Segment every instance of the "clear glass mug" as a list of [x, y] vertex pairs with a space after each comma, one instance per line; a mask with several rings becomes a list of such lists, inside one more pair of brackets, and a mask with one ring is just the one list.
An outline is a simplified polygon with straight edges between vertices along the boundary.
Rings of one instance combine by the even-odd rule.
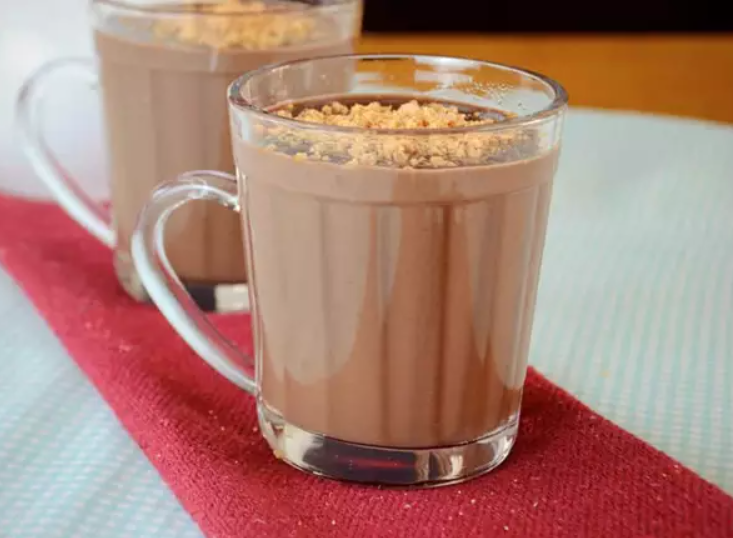
[[[516, 437], [545, 232], [567, 98], [563, 87], [549, 78], [516, 68], [467, 59], [405, 55], [345, 55], [268, 66], [240, 77], [228, 89], [237, 177], [213, 171], [192, 171], [157, 189], [143, 212], [133, 237], [132, 255], [144, 285], [170, 323], [202, 358], [231, 381], [256, 397], [261, 431], [278, 457], [298, 468], [337, 479], [396, 485], [433, 485], [461, 481], [493, 469], [508, 456]], [[255, 357], [247, 357], [218, 333], [187, 296], [169, 262], [162, 239], [168, 217], [179, 208], [200, 199], [213, 200], [241, 215], [247, 254]], [[308, 123], [272, 113], [289, 102], [382, 99], [386, 96], [448, 101], [502, 121], [474, 126], [438, 129], [382, 130]], [[349, 73], [349, 84], [335, 83], [331, 73]]]
[[[182, 0], [92, 0], [89, 5], [98, 60], [62, 59], [41, 68], [21, 89], [18, 104], [18, 125], [22, 146], [34, 169], [65, 211], [114, 252], [115, 271], [124, 289], [138, 301], [149, 299], [135, 272], [129, 253], [131, 235], [140, 209], [156, 186], [190, 169], [211, 168], [234, 173], [226, 98], [227, 86], [242, 73], [276, 61], [351, 52], [361, 24], [362, 0], [279, 0], [271, 2], [228, 0], [193, 3]], [[199, 305], [207, 311], [238, 310], [247, 307], [246, 271], [240, 225], [237, 216], [214, 204], [190, 204], [176, 215], [166, 234], [170, 261]], [[110, 206], [94, 201], [65, 169], [43, 137], [41, 109], [46, 97], [61, 85], [76, 81], [100, 87], [104, 111], [111, 197]]]

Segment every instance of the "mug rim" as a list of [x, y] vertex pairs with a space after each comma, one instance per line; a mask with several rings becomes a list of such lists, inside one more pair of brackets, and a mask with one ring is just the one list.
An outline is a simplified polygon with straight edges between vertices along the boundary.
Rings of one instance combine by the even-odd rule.
[[[560, 83], [550, 77], [528, 69], [512, 65], [462, 56], [401, 53], [377, 54], [348, 53], [291, 60], [268, 64], [242, 74], [229, 85], [227, 95], [230, 106], [240, 111], [249, 113], [272, 122], [277, 122], [297, 129], [334, 132], [379, 134], [388, 135], [408, 135], [413, 136], [495, 131], [530, 126], [556, 117], [564, 111], [568, 104], [568, 93]], [[279, 116], [255, 105], [241, 95], [241, 88], [250, 81], [269, 72], [301, 64], [321, 62], [340, 58], [356, 60], [405, 60], [414, 59], [434, 62], [438, 60], [456, 62], [514, 73], [540, 82], [552, 90], [554, 97], [550, 103], [541, 109], [530, 114], [514, 117], [500, 122], [448, 128], [394, 129], [379, 128], [375, 129], [368, 129], [361, 127], [330, 125], [310, 122]]]
[[[126, 0], [91, 0], [91, 6], [103, 5], [130, 12], [142, 13], [152, 15], [182, 15], [198, 17], [246, 17], [261, 16], [268, 13], [296, 13], [332, 10], [342, 5], [357, 4], [361, 0], [341, 0], [336, 3], [313, 4], [304, 2], [292, 2], [293, 6], [284, 5], [258, 12], [216, 12], [194, 11], [190, 8], [196, 4], [180, 1], [167, 5], [154, 4], [146, 5], [139, 5]], [[211, 7], [221, 4], [218, 2], [212, 2]]]

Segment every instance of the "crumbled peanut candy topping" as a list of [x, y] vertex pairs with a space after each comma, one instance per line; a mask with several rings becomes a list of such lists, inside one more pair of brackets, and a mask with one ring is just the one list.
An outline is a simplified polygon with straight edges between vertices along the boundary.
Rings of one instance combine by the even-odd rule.
[[354, 133], [319, 131], [281, 127], [271, 127], [263, 130], [265, 148], [290, 155], [299, 160], [318, 160], [348, 165], [385, 166], [403, 168], [442, 168], [477, 165], [511, 159], [533, 148], [535, 138], [527, 131], [504, 133], [477, 131], [463, 133], [407, 134], [369, 134], [369, 129], [426, 130], [488, 125], [507, 118], [507, 114], [494, 111], [464, 111], [453, 105], [435, 102], [421, 103], [413, 100], [397, 105], [376, 102], [348, 105], [338, 102], [298, 110], [291, 104], [274, 111], [277, 116], [306, 122], [333, 126], [361, 128], [367, 131]]
[[202, 7], [196, 11], [171, 18], [157, 21], [154, 25], [154, 35], [160, 39], [169, 39], [181, 43], [219, 49], [227, 49], [236, 48], [248, 50], [264, 50], [301, 44], [315, 38], [316, 28], [315, 19], [300, 11], [274, 11], [265, 2], [258, 0], [225, 0], [210, 6]]
[[[397, 106], [373, 102], [365, 105], [356, 103], [349, 107], [339, 102], [323, 105], [320, 109], [312, 108], [305, 108], [295, 115], [294, 119], [320, 124], [371, 129], [426, 129], [451, 128], [494, 123], [494, 118], [480, 118], [475, 115], [461, 111], [455, 106], [434, 102], [420, 104], [415, 99]], [[276, 111], [279, 116], [293, 118], [292, 104], [289, 108]]]

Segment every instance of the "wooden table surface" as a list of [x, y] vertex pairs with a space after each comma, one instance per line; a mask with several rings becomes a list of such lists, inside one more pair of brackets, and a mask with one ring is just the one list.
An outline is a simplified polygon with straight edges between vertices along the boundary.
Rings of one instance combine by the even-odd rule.
[[707, 119], [733, 123], [733, 35], [702, 36], [698, 35], [668, 36], [569, 36], [415, 35], [379, 35], [364, 35], [359, 49], [364, 52], [409, 52], [467, 56], [525, 67], [553, 77], [563, 84], [569, 92], [571, 105], [613, 109], [634, 110]]

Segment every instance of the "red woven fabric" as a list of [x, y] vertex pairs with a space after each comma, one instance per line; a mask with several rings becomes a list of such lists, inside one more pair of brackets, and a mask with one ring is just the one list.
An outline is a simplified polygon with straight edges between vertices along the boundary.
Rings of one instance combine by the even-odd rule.
[[[347, 484], [316, 478], [290, 468], [273, 457], [257, 431], [253, 400], [214, 372], [183, 343], [152, 306], [135, 304], [118, 287], [112, 270], [110, 253], [74, 224], [54, 206], [0, 197], [0, 261], [21, 285], [80, 366], [208, 537], [278, 537], [377, 536], [381, 537], [556, 536], [733, 536], [733, 499], [665, 455], [607, 421], [531, 370], [528, 376], [519, 439], [512, 455], [498, 471], [461, 485], [430, 490], [393, 490]], [[225, 330], [249, 340], [246, 316], [231, 316], [220, 320]]]

